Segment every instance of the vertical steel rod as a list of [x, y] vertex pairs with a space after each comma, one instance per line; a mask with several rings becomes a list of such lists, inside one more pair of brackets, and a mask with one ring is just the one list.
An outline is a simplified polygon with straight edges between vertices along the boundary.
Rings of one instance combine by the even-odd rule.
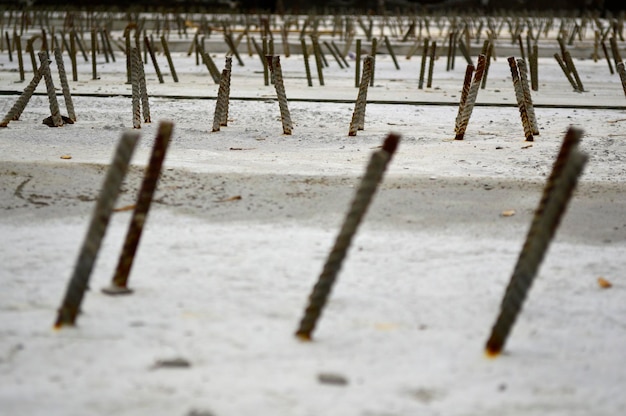
[[309, 298], [308, 305], [295, 335], [300, 339], [308, 341], [312, 339], [312, 333], [326, 303], [351, 243], [360, 223], [364, 217], [387, 167], [397, 147], [400, 136], [393, 134], [389, 134], [383, 144], [382, 149], [373, 153], [352, 203], [343, 224], [316, 284]]
[[4, 118], [0, 123], [0, 127], [7, 127], [10, 121], [18, 120], [42, 78], [43, 74], [43, 62], [37, 71], [36, 69], [34, 76], [31, 81], [24, 91], [20, 96], [16, 102]]
[[520, 82], [522, 89], [525, 104], [528, 117], [530, 123], [531, 129], [533, 135], [539, 135], [539, 131], [538, 127], [531, 94], [528, 78], [528, 73], [526, 63], [523, 59], [517, 59], [517, 64], [519, 72]]
[[76, 122], [76, 116], [66, 74], [61, 50], [57, 47], [54, 51], [55, 58], [62, 88], [65, 103], [68, 114], [69, 119]]
[[587, 159], [587, 155], [578, 150], [578, 144], [582, 135], [582, 131], [571, 127], [566, 134], [563, 144], [554, 165], [543, 192], [542, 198], [535, 213], [523, 247], [504, 295], [498, 316], [486, 345], [486, 352], [489, 356], [496, 357], [501, 352], [526, 298], [541, 263], [559, 225]]
[[102, 241], [107, 229], [115, 202], [119, 193], [120, 187], [128, 169], [129, 163], [139, 138], [139, 133], [131, 131], [124, 133], [118, 145], [112, 162], [109, 167], [95, 207], [92, 216], [86, 236], [84, 240], [71, 278], [57, 316], [54, 326], [58, 329], [64, 326], [74, 326], [76, 321], [85, 292], [87, 290], [89, 281]]
[[476, 70], [474, 74], [474, 78], [470, 87], [465, 104], [460, 119], [458, 131], [456, 131], [455, 140], [463, 140], [465, 132], [475, 104], [482, 79], [486, 63], [486, 57], [482, 54], [478, 56], [478, 60]]
[[43, 72], [43, 76], [45, 81], [50, 106], [52, 126], [57, 127], [64, 125], [60, 112], [59, 105], [57, 99], [53, 81], [49, 64], [50, 63], [47, 51], [41, 51], [38, 55], [42, 65], [41, 71]]
[[158, 128], [148, 166], [146, 168], [133, 213], [130, 222], [121, 254], [119, 258], [115, 273], [110, 286], [101, 290], [104, 292], [111, 295], [132, 293], [128, 286], [129, 275], [132, 267], [153, 198], [162, 168], [163, 163], [172, 134], [173, 128], [173, 123], [169, 122], [161, 122]]
[[463, 113], [467, 100], [468, 95], [471, 87], [472, 76], [475, 70], [474, 65], [467, 65], [460, 99], [459, 108], [455, 122], [455, 135], [459, 133]]
[[513, 87], [514, 85], [515, 94], [525, 135], [526, 141], [532, 141], [534, 140], [533, 136], [531, 123], [530, 123], [523, 89], [520, 80], [519, 70], [516, 61], [514, 57], [509, 57], [508, 60], [512, 77]]
[[363, 130], [364, 126], [364, 117], [367, 98], [367, 94], [372, 70], [373, 59], [371, 56], [367, 56], [364, 60], [363, 69], [359, 90], [349, 130], [349, 136], [356, 136], [358, 130]]
[[140, 86], [140, 67], [142, 64], [139, 50], [136, 48], [132, 48], [129, 52], [129, 56], [131, 60], [131, 75], [132, 97], [133, 126], [133, 128], [137, 129], [141, 128], [141, 108], [140, 101], [141, 97]]
[[291, 135], [292, 133], [293, 126], [290, 115], [284, 84], [281, 65], [279, 56], [272, 56], [272, 64], [270, 67], [274, 75], [274, 84], [278, 99], [283, 129], [283, 133], [286, 135]]

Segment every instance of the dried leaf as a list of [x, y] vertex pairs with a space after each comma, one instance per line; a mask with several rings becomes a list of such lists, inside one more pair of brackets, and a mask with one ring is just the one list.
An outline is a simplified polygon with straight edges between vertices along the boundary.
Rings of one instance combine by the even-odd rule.
[[232, 197], [222, 199], [220, 200], [214, 201], [219, 203], [224, 202], [229, 202], [233, 201], [240, 200], [242, 199], [241, 195], [237, 195]]
[[612, 287], [612, 283], [602, 277], [598, 277], [597, 281], [599, 286], [604, 289], [607, 289]]
[[60, 160], [61, 159], [67, 160], [72, 159], [72, 156], [70, 155], [64, 155], [60, 156]]
[[503, 217], [510, 217], [515, 215], [516, 213], [517, 212], [513, 209], [509, 209], [511, 210], [505, 210], [501, 212], [500, 216]]
[[113, 212], [122, 212], [134, 210], [136, 206], [135, 204], [131, 204], [133, 205], [128, 205], [117, 208], [114, 209]]

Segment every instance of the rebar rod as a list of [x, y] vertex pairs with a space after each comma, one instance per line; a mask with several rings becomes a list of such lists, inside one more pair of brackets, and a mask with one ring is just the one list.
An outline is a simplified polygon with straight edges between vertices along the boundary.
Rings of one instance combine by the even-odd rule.
[[614, 71], [609, 55], [605, 42], [601, 42], [602, 50], [603, 48], [603, 53], [608, 65], [610, 73], [612, 76], [614, 73]]
[[367, 95], [372, 69], [373, 59], [370, 55], [364, 58], [363, 68], [363, 72], [353, 114], [349, 130], [349, 136], [354, 136], [357, 134], [357, 130], [364, 130], [364, 116], [367, 99]]
[[164, 79], [160, 70], [160, 69], [156, 56], [152, 47], [152, 44], [148, 36], [144, 36], [144, 43], [145, 47], [149, 54], [159, 81], [159, 83], [164, 83]]
[[313, 50], [315, 58], [316, 65], [319, 82], [321, 86], [325, 86], [324, 81], [323, 71], [322, 67], [323, 67], [322, 59], [319, 44], [316, 39], [314, 35], [311, 35], [311, 39], [313, 46]]
[[532, 127], [529, 119], [526, 102], [523, 89], [520, 80], [519, 70], [515, 58], [511, 56], [508, 59], [516, 98], [523, 127], [526, 141], [534, 141], [532, 130]]
[[460, 99], [459, 107], [455, 122], [455, 135], [459, 133], [464, 109], [467, 101], [467, 97], [471, 86], [472, 76], [475, 70], [474, 65], [467, 65]]
[[307, 80], [307, 84], [310, 88], [311, 87], [313, 86], [310, 67], [309, 60], [309, 55], [307, 49], [305, 38], [304, 37], [300, 39], [302, 51], [303, 58]]
[[284, 84], [281, 65], [279, 56], [272, 56], [272, 62], [271, 69], [274, 75], [274, 84], [279, 104], [283, 129], [283, 134], [288, 135], [292, 135], [293, 126], [290, 115]]
[[18, 66], [20, 77], [20, 82], [23, 82], [25, 79], [25, 72], [23, 59], [23, 55], [21, 41], [21, 37], [17, 32], [14, 36], [16, 53], [18, 58]]
[[65, 69], [61, 50], [57, 47], [54, 51], [55, 59], [59, 76], [65, 103], [68, 114], [69, 119], [76, 122], [76, 116], [74, 108], [73, 102], [70, 91], [67, 77]]
[[555, 59], [562, 70], [567, 79], [570, 83], [574, 90], [575, 91], [580, 92], [579, 88], [576, 82], [572, 77], [569, 71], [569, 70], [561, 57], [558, 53], [554, 54]]
[[143, 119], [144, 123], [150, 123], [151, 121], [150, 107], [145, 74], [144, 68], [144, 64], [142, 60], [138, 48], [137, 51], [137, 63], [138, 75], [139, 89], [141, 104]]
[[418, 89], [423, 89], [423, 87], [425, 76], [425, 71], [426, 65], [429, 46], [430, 40], [427, 38], [424, 40], [422, 52], [421, 63], [419, 77], [418, 85]]
[[626, 71], [625, 66], [623, 62], [619, 62], [617, 66], [617, 71], [620, 77], [621, 82], [625, 95], [626, 93]]
[[397, 70], [401, 70], [397, 60], [396, 55], [390, 42], [388, 36], [384, 36], [384, 41], [387, 49], [391, 57], [395, 67]]
[[333, 247], [324, 265], [323, 270], [311, 294], [303, 317], [295, 335], [300, 339], [308, 341], [312, 339], [312, 334], [332, 289], [350, 245], [359, 225], [364, 217], [387, 167], [399, 143], [400, 136], [390, 133], [385, 140], [381, 149], [373, 153], [342, 226], [337, 236]]
[[161, 35], [160, 39], [170, 70], [174, 82], [179, 82], [179, 81], [170, 51], [168, 43], [166, 37], [163, 35]]
[[371, 52], [370, 56], [373, 58], [372, 63], [371, 75], [370, 82], [370, 86], [374, 86], [374, 81], [376, 64], [377, 46], [377, 38], [372, 38], [371, 41]]
[[158, 128], [149, 162], [146, 168], [142, 182], [121, 253], [118, 262], [110, 287], [101, 290], [107, 294], [123, 294], [130, 293], [128, 286], [129, 277], [147, 218], [162, 168], [163, 163], [172, 134], [173, 128], [173, 123], [169, 122], [161, 122]]
[[355, 88], [359, 88], [360, 84], [361, 70], [361, 39], [357, 39], [356, 41], [355, 62]]
[[0, 127], [7, 127], [10, 121], [18, 120], [42, 78], [43, 74], [43, 62], [37, 71], [36, 70], [34, 75], [28, 86], [24, 90], [16, 102], [4, 118], [0, 123]]
[[528, 73], [526, 63], [523, 59], [517, 59], [517, 65], [519, 72], [520, 84], [522, 88], [523, 96], [528, 117], [530, 123], [531, 129], [533, 135], [539, 135], [539, 129], [537, 123], [535, 112], [528, 80]]
[[436, 52], [437, 45], [436, 41], [433, 41], [431, 45], [430, 55], [429, 60], [429, 67], [426, 87], [431, 89], [432, 85], [432, 81], [433, 77], [434, 67]]
[[92, 28], [91, 33], [91, 52], [92, 80], [96, 80], [98, 79], [97, 74], [97, 70], [96, 49], [97, 40], [96, 35], [96, 30]]
[[222, 76], [226, 78], [225, 84], [225, 95], [223, 99], [224, 101], [224, 109], [221, 115], [220, 126], [227, 126], [228, 123], [229, 107], [230, 87], [232, 70], [232, 56], [228, 55], [225, 59], [225, 66], [226, 74], [223, 73]]
[[212, 132], [220, 131], [221, 123], [223, 119], [223, 114], [225, 110], [225, 105], [224, 100], [226, 96], [226, 85], [228, 77], [228, 70], [224, 69], [221, 76], [216, 103], [213, 121]]
[[133, 153], [139, 138], [139, 133], [128, 131], [123, 134], [115, 152], [113, 160], [109, 167], [93, 212], [86, 236], [84, 240], [72, 275], [54, 325], [58, 329], [65, 325], [74, 326], [76, 321], [85, 292], [104, 236], [109, 223], [113, 208], [118, 196], [121, 184], [126, 174]]
[[140, 67], [142, 64], [139, 50], [136, 48], [132, 48], [129, 54], [131, 61], [131, 79], [132, 97], [133, 128], [137, 129], [141, 128], [141, 108], [140, 101], [141, 97], [140, 86]]
[[38, 53], [38, 56], [41, 62], [41, 68], [46, 86], [51, 114], [52, 127], [61, 127], [64, 123], [61, 115], [50, 68], [50, 61], [46, 50]]
[[465, 132], [475, 104], [482, 79], [484, 73], [486, 57], [482, 54], [478, 56], [478, 60], [476, 70], [474, 74], [474, 78], [470, 87], [464, 107], [460, 119], [458, 131], [456, 131], [455, 140], [463, 140]]
[[541, 263], [558, 227], [587, 160], [587, 155], [578, 150], [578, 144], [582, 135], [582, 131], [571, 127], [566, 134], [560, 151], [544, 189], [542, 197], [534, 216], [524, 244], [508, 285], [500, 307], [500, 311], [486, 345], [486, 351], [489, 356], [497, 356], [503, 349], [509, 334], [519, 314]]
[[567, 67], [573, 75], [575, 80], [578, 87], [578, 91], [583, 92], [585, 91], [580, 77], [570, 54], [569, 51], [565, 51], [563, 58]]

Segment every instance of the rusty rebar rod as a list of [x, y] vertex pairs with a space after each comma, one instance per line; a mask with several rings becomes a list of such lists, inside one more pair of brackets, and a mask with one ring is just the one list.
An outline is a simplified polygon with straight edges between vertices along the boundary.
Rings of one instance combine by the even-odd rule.
[[141, 97], [140, 86], [140, 67], [142, 64], [139, 50], [136, 48], [132, 48], [129, 54], [131, 61], [131, 83], [132, 93], [131, 97], [132, 101], [133, 125], [133, 128], [137, 129], [141, 128], [141, 108], [140, 101]]
[[78, 81], [77, 61], [76, 38], [76, 34], [73, 29], [70, 33], [70, 56], [72, 72], [72, 78], [74, 82]]
[[23, 92], [4, 118], [0, 123], [0, 127], [7, 127], [10, 121], [18, 120], [42, 78], [43, 74], [43, 62], [40, 67], [36, 70], [34, 75], [28, 86], [24, 90]]
[[264, 34], [262, 37], [262, 53], [261, 58], [263, 66], [264, 85], [269, 87], [270, 83], [269, 62], [267, 61], [268, 49], [268, 43], [267, 36]]
[[617, 40], [615, 37], [611, 37], [609, 40], [612, 54], [614, 59], [615, 66], [617, 67], [617, 66], [622, 60], [617, 42]]
[[139, 138], [139, 133], [128, 131], [123, 134], [115, 152], [113, 160], [109, 167], [95, 207], [93, 212], [86, 236], [84, 240], [71, 278], [57, 316], [54, 326], [58, 329], [64, 326], [74, 326], [79, 313], [84, 294], [88, 287], [89, 280], [117, 198], [121, 184], [126, 174], [133, 153]]
[[506, 290], [500, 307], [500, 311], [486, 345], [486, 352], [489, 356], [496, 357], [501, 352], [526, 298], [541, 263], [558, 227], [587, 160], [587, 155], [578, 150], [578, 144], [582, 135], [582, 131], [571, 127], [566, 134], [560, 151], [544, 189], [541, 201], [535, 213], [523, 247]]
[[326, 47], [333, 57], [338, 64], [340, 68], [341, 69], [345, 68], [344, 67], [343, 63], [339, 56], [329, 43], [327, 41], [323, 41], [323, 45]]
[[314, 35], [311, 35], [311, 42], [312, 40], [313, 49], [319, 82], [321, 86], [324, 86], [323, 65], [321, 52], [321, 48], [319, 46], [317, 39]]
[[18, 59], [18, 66], [20, 77], [20, 82], [23, 82], [25, 79], [25, 72], [23, 59], [23, 55], [21, 41], [21, 37], [19, 34], [15, 33], [14, 35], [15, 45], [16, 54]]
[[150, 123], [151, 121], [150, 107], [145, 74], [143, 61], [141, 60], [141, 56], [139, 52], [139, 48], [137, 48], [137, 62], [138, 76], [139, 88], [143, 120], [146, 123]]
[[225, 87], [225, 95], [223, 99], [225, 103], [223, 104], [224, 108], [221, 116], [220, 125], [223, 126], [227, 126], [228, 123], [229, 107], [230, 87], [232, 70], [232, 56], [228, 55], [225, 59], [225, 68], [223, 68], [227, 71], [226, 75], [222, 74], [222, 77], [226, 76]]
[[617, 64], [617, 71], [620, 77], [621, 82], [625, 95], [626, 93], [626, 71], [625, 66], [623, 62], [621, 62]]
[[62, 88], [65, 103], [68, 114], [69, 119], [72, 121], [76, 121], [76, 116], [74, 108], [73, 102], [70, 91], [67, 77], [65, 69], [61, 50], [57, 47], [54, 51], [55, 58]]
[[309, 60], [309, 55], [307, 49], [305, 38], [304, 37], [300, 39], [302, 51], [303, 58], [307, 80], [307, 84], [310, 88], [311, 87], [313, 86], [310, 67]]
[[221, 123], [223, 118], [223, 114], [225, 110], [225, 106], [224, 102], [226, 94], [226, 85], [228, 77], [228, 70], [224, 69], [222, 72], [220, 83], [216, 100], [216, 104], [213, 121], [212, 132], [220, 131]]
[[367, 98], [367, 94], [372, 70], [373, 59], [371, 56], [367, 56], [364, 60], [363, 67], [363, 73], [361, 79], [359, 90], [349, 130], [349, 136], [354, 136], [357, 134], [357, 130], [363, 130], [364, 126], [364, 117]]
[[561, 57], [558, 53], [555, 53], [554, 56], [559, 66], [562, 70], [567, 79], [570, 83], [574, 90], [574, 91], [581, 92], [575, 80], [573, 79], [567, 66]]
[[98, 79], [97, 72], [97, 61], [96, 56], [97, 42], [96, 31], [94, 27], [91, 31], [91, 52], [92, 74], [92, 80], [96, 80]]
[[359, 88], [360, 84], [361, 70], [361, 43], [362, 43], [361, 39], [357, 39], [356, 41], [355, 62], [355, 88]]
[[50, 64], [47, 51], [43, 51], [38, 53], [38, 56], [41, 62], [41, 68], [46, 86], [49, 103], [51, 114], [51, 127], [61, 127], [64, 123], [62, 119], [58, 102], [49, 64]]
[[603, 51], [604, 56], [607, 62], [611, 76], [613, 73], [614, 75], [614, 71], [609, 55], [606, 45], [604, 41], [602, 41], [601, 44]]
[[396, 55], [390, 42], [388, 36], [384, 36], [384, 40], [386, 47], [389, 52], [389, 53], [392, 58], [394, 65], [397, 70], [401, 70], [397, 60]]
[[427, 83], [426, 88], [431, 88], [432, 87], [432, 83], [434, 68], [436, 53], [437, 45], [436, 41], [433, 41], [431, 45], [430, 55], [429, 60], [429, 67], [427, 79]]
[[485, 89], [492, 58], [494, 47], [494, 43], [489, 40], [485, 40], [486, 57], [485, 60], [485, 69], [481, 83], [481, 89]]
[[170, 51], [168, 43], [166, 37], [163, 35], [161, 35], [160, 39], [170, 70], [174, 82], [179, 82], [179, 81]]
[[244, 66], [244, 63], [240, 56], [238, 52], [237, 47], [232, 37], [232, 33], [226, 33], [224, 36], [227, 44], [231, 52], [236, 58], [239, 66]]
[[423, 45], [421, 61], [419, 77], [418, 85], [418, 89], [423, 89], [423, 87], [425, 76], [425, 71], [427, 59], [428, 51], [430, 41], [427, 37], [424, 41]]
[[160, 122], [149, 162], [146, 168], [124, 243], [110, 287], [102, 288], [102, 292], [111, 295], [128, 294], [132, 292], [128, 287], [128, 280], [146, 221], [162, 168], [163, 163], [172, 134], [174, 124], [170, 122]]
[[[288, 135], [292, 135], [293, 126], [290, 115], [284, 84], [281, 65], [279, 56], [274, 56], [270, 58], [272, 63], [270, 69], [273, 74], [275, 90], [277, 95], [283, 129], [283, 134]], [[270, 59], [268, 55], [268, 62]]]
[[377, 48], [378, 42], [377, 38], [372, 38], [371, 41], [371, 51], [370, 55], [373, 59], [372, 64], [371, 76], [370, 81], [370, 86], [374, 87], [374, 82], [376, 62]]
[[525, 135], [526, 141], [534, 141], [532, 130], [532, 128], [529, 119], [526, 102], [522, 86], [520, 80], [519, 70], [515, 58], [511, 56], [508, 59], [516, 98]]
[[458, 129], [455, 133], [455, 140], [463, 140], [465, 132], [475, 104], [482, 79], [486, 63], [486, 59], [485, 55], [481, 54], [478, 57], [477, 65], [473, 80], [470, 87], [465, 104], [462, 111], [460, 121], [458, 124]]
[[539, 135], [539, 129], [537, 123], [532, 97], [529, 84], [527, 67], [525, 61], [521, 59], [517, 59], [517, 64], [519, 72], [520, 86], [521, 84], [525, 104], [528, 117], [530, 123], [531, 129], [533, 135]]
[[570, 54], [569, 51], [565, 51], [564, 54], [563, 58], [567, 67], [573, 75], [575, 80], [578, 87], [578, 91], [583, 92], [585, 91], [580, 77]]
[[381, 149], [373, 153], [346, 217], [324, 266], [321, 274], [311, 294], [303, 317], [295, 335], [302, 340], [308, 341], [312, 339], [312, 334], [332, 289], [350, 245], [359, 225], [364, 217], [387, 167], [399, 143], [400, 136], [390, 133], [385, 140]]
[[471, 86], [472, 76], [475, 70], [474, 65], [467, 65], [460, 99], [459, 107], [457, 115], [455, 122], [455, 135], [459, 133], [463, 112], [467, 101], [467, 97]]
[[144, 43], [145, 47], [149, 54], [159, 81], [159, 83], [164, 83], [164, 79], [160, 70], [160, 69], [156, 56], [152, 47], [152, 44], [148, 36], [144, 36]]

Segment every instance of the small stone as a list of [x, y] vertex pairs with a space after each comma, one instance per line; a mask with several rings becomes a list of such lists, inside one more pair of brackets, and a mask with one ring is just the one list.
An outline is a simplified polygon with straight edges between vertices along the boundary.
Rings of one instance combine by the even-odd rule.
[[192, 409], [192, 410], [188, 412], [186, 416], [214, 416], [216, 415], [212, 412], [207, 410], [200, 410]]
[[338, 374], [332, 373], [319, 373], [318, 376], [318, 381], [323, 384], [333, 385], [338, 386], [344, 386], [348, 384], [348, 380], [343, 376]]
[[187, 360], [183, 358], [174, 358], [172, 359], [165, 359], [156, 361], [152, 368], [154, 369], [167, 368], [187, 368], [191, 367], [191, 363]]
[[[49, 116], [42, 121], [42, 123], [50, 127], [55, 127], [53, 121], [52, 116]], [[74, 124], [74, 121], [68, 117], [64, 116], [61, 116], [62, 120], [62, 124], [60, 125], [69, 124]]]

